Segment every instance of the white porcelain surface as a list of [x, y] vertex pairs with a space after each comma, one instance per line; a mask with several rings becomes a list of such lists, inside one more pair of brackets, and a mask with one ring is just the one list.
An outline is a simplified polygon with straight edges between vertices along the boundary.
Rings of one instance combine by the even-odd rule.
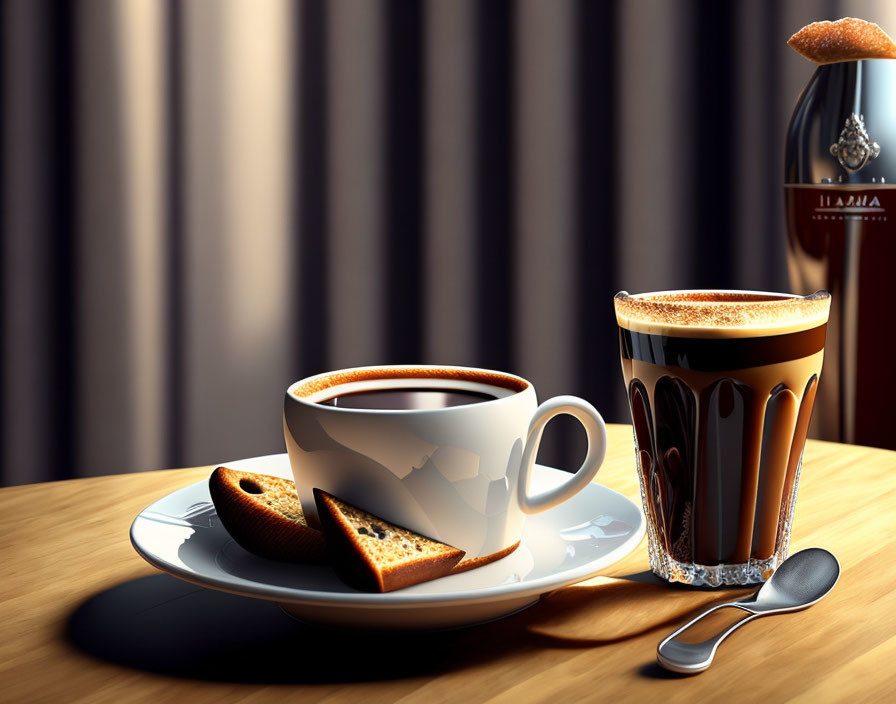
[[[631, 552], [641, 540], [646, 526], [640, 508], [618, 493], [594, 482], [562, 505], [526, 519], [520, 548], [507, 557], [484, 567], [384, 594], [362, 593], [342, 583], [329, 567], [279, 563], [254, 556], [237, 545], [218, 521], [208, 493], [207, 482], [199, 482], [171, 493], [140, 512], [129, 531], [136, 551], [157, 568], [198, 585], [252, 597], [279, 601], [286, 611], [304, 620], [360, 628], [411, 629], [452, 627], [485, 621], [509, 614], [535, 602], [540, 595], [590, 577]], [[273, 455], [228, 463], [227, 467], [290, 478], [287, 455]], [[536, 464], [532, 479], [532, 490], [542, 493], [562, 484], [570, 474]]]
[[[390, 521], [465, 551], [467, 558], [497, 553], [520, 540], [526, 513], [539, 512], [568, 499], [593, 479], [604, 457], [607, 430], [598, 412], [584, 400], [570, 396], [558, 396], [538, 405], [534, 387], [522, 378], [501, 374], [523, 386], [520, 391], [455, 377], [415, 376], [408, 370], [409, 378], [377, 378], [326, 387], [307, 398], [298, 398], [292, 391], [345, 370], [295, 382], [284, 398], [284, 435], [299, 496], [310, 524], [318, 525], [313, 489], [321, 489]], [[563, 474], [567, 481], [536, 497], [531, 486], [527, 498], [526, 484], [546, 422], [558, 414], [571, 414], [582, 423], [589, 441], [588, 455], [576, 475]], [[493, 400], [449, 408], [396, 410], [356, 409], [324, 405], [319, 402], [348, 392], [400, 387], [471, 390], [498, 396]], [[490, 371], [455, 367], [429, 367], [461, 374]], [[407, 370], [403, 367], [361, 368], [361, 370]]]

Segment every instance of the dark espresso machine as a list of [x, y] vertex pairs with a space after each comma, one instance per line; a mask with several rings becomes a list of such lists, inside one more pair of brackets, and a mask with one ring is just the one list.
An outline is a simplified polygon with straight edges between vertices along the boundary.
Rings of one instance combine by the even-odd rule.
[[896, 59], [870, 59], [819, 65], [798, 101], [787, 132], [785, 183], [789, 272], [792, 289], [800, 294], [826, 288], [832, 294], [823, 372], [809, 434], [816, 438], [896, 449], [896, 312]]

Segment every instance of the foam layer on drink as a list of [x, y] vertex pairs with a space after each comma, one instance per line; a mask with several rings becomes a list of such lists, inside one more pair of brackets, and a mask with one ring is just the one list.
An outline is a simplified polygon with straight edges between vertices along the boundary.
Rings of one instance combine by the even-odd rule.
[[671, 337], [705, 338], [712, 337], [757, 337], [787, 334], [810, 329], [826, 323], [830, 305], [830, 293], [819, 291], [807, 297], [761, 292], [691, 290], [662, 292], [631, 295], [624, 291], [616, 295], [614, 302], [618, 325], [634, 332]]

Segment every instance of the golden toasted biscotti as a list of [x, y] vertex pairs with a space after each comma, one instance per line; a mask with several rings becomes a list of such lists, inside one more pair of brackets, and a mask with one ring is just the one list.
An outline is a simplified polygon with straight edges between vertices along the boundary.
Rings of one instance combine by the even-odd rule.
[[217, 514], [225, 528], [236, 542], [250, 552], [270, 559], [294, 562], [321, 562], [325, 556], [323, 533], [308, 526], [293, 482], [283, 478], [218, 467], [209, 477], [209, 489]]
[[349, 585], [364, 591], [386, 592], [449, 575], [466, 553], [455, 548], [419, 535], [409, 530], [391, 523], [315, 488], [314, 496], [325, 538], [329, 562], [340, 577]]

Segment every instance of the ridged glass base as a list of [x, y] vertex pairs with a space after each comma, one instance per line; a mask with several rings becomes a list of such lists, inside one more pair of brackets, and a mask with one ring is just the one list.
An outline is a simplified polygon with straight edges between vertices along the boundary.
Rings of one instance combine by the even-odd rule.
[[787, 556], [786, 548], [765, 560], [751, 560], [747, 563], [712, 565], [712, 566], [680, 562], [671, 557], [661, 546], [656, 545], [654, 540], [648, 540], [649, 563], [655, 574], [668, 581], [689, 584], [695, 586], [747, 585], [766, 581]]

